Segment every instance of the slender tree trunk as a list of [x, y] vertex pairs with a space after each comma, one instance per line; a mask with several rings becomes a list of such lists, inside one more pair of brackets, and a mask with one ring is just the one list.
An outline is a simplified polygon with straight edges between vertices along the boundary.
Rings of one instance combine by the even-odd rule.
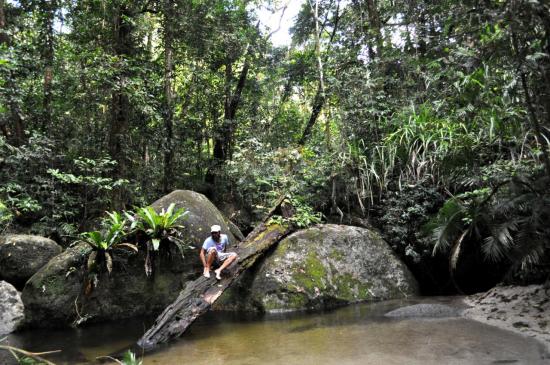
[[227, 60], [225, 67], [224, 102], [224, 115], [222, 123], [220, 127], [216, 129], [214, 137], [214, 148], [213, 155], [216, 167], [217, 167], [227, 160], [228, 154], [228, 150], [229, 138], [231, 138], [230, 132], [231, 128], [229, 124], [233, 121], [230, 119], [231, 93], [231, 86], [233, 78], [233, 66], [230, 60]]
[[[317, 91], [313, 101], [312, 107], [312, 111], [309, 118], [305, 128], [299, 141], [298, 142], [299, 145], [304, 145], [309, 137], [314, 126], [321, 112], [326, 100], [326, 96], [324, 88], [324, 82], [322, 78], [322, 67], [323, 61], [318, 61], [318, 67], [320, 67], [320, 77]], [[335, 16], [333, 28], [329, 41], [329, 46], [333, 42], [337, 30], [340, 17], [339, 12], [339, 7], [340, 3], [338, 2], [337, 8]], [[319, 36], [318, 32], [316, 36]]]
[[310, 6], [313, 12], [315, 23], [315, 47], [319, 77], [319, 86], [323, 99], [324, 97], [324, 83], [323, 64], [321, 54], [321, 49], [320, 38], [321, 34], [319, 34], [320, 30], [319, 23], [319, 0], [315, 0], [315, 5], [313, 6], [310, 1]]
[[57, 2], [54, 0], [41, 0], [42, 22], [42, 37], [43, 43], [41, 53], [42, 60], [44, 68], [42, 112], [40, 129], [44, 134], [51, 124], [52, 114], [52, 86], [53, 74], [54, 52], [54, 23], [55, 13], [57, 9]]
[[[115, 178], [125, 177], [127, 171], [124, 142], [129, 126], [129, 117], [130, 105], [128, 95], [123, 89], [129, 77], [128, 71], [122, 68], [123, 60], [132, 54], [133, 47], [131, 41], [131, 35], [132, 27], [129, 20], [131, 16], [130, 12], [121, 5], [115, 10], [113, 18], [114, 48], [114, 53], [120, 60], [120, 64], [118, 68], [119, 89], [112, 91], [111, 102], [110, 126], [107, 139], [109, 153], [112, 159], [117, 162], [117, 168], [114, 174]], [[122, 207], [123, 201], [123, 190], [120, 188], [114, 190], [111, 204], [114, 209]]]
[[321, 112], [325, 102], [325, 97], [322, 91], [320, 83], [313, 102], [312, 111], [310, 117], [306, 126], [298, 143], [300, 145], [304, 145], [308, 138], [311, 133], [312, 129], [316, 122]]
[[235, 122], [237, 110], [241, 103], [242, 93], [244, 89], [250, 66], [250, 55], [247, 50], [244, 64], [239, 76], [235, 91], [232, 96], [228, 112], [229, 122], [228, 130], [227, 153], [226, 158], [230, 160], [232, 158], [234, 141], [235, 127]]
[[221, 127], [215, 129], [214, 134], [214, 144], [213, 157], [214, 161], [213, 165], [206, 174], [206, 182], [213, 185], [216, 183], [215, 178], [216, 174], [213, 170], [219, 169], [227, 160], [231, 159], [232, 153], [232, 149], [235, 130], [235, 123], [236, 113], [240, 105], [242, 93], [244, 89], [250, 66], [251, 49], [248, 48], [245, 55], [245, 60], [238, 79], [237, 84], [233, 93], [231, 91], [231, 85], [233, 81], [233, 66], [229, 59], [226, 63], [225, 76], [224, 118]]
[[[146, 47], [148, 59], [150, 62], [153, 58], [153, 28], [154, 27], [150, 26], [147, 32], [146, 41]], [[151, 16], [148, 14], [146, 14], [149, 23], [151, 20]]]
[[[20, 108], [16, 97], [17, 91], [15, 80], [15, 76], [13, 70], [9, 70], [7, 80], [5, 80], [6, 89], [8, 90], [7, 101], [9, 112], [9, 119], [13, 121], [13, 128], [10, 128], [9, 123], [0, 125], [3, 134], [5, 135], [9, 142], [15, 146], [20, 146], [25, 141], [24, 128], [24, 117]], [[5, 0], [0, 0], [0, 46], [9, 46], [11, 40], [8, 35], [4, 9], [5, 7]]]
[[520, 45], [515, 32], [513, 30], [512, 35], [512, 43], [519, 65], [519, 76], [525, 96], [525, 104], [530, 117], [531, 127], [535, 135], [536, 140], [541, 148], [543, 164], [544, 164], [547, 176], [550, 176], [550, 158], [548, 154], [548, 144], [544, 136], [544, 133], [531, 98], [531, 93], [527, 81], [527, 77], [525, 73], [522, 69], [525, 62], [525, 57], [524, 52], [520, 49]]
[[[545, 118], [542, 119], [547, 126], [543, 132], [546, 138], [550, 138], [550, 60], [546, 57], [545, 57], [540, 68], [544, 78], [544, 92], [540, 96], [542, 99], [541, 103], [545, 108]], [[550, 15], [548, 12], [548, 6], [540, 6], [539, 10], [537, 14], [541, 19], [544, 30], [544, 35], [541, 39], [546, 54], [550, 56]]]
[[[376, 0], [366, 0], [369, 24], [369, 33], [374, 39], [376, 43], [376, 55], [379, 59], [382, 57], [383, 49], [383, 40], [381, 32], [381, 22]], [[374, 51], [372, 55], [374, 57]]]
[[5, 4], [5, 0], [0, 0], [0, 45], [7, 45], [9, 42], [9, 37], [7, 33], [6, 26], [5, 14], [4, 10]]
[[544, 137], [543, 131], [536, 112], [532, 102], [530, 92], [527, 84], [526, 77], [525, 73], [523, 71], [520, 76], [525, 95], [525, 99], [526, 103], [531, 119], [532, 126], [537, 142], [540, 146], [542, 154], [542, 158], [545, 168], [547, 176], [550, 176], [550, 159], [548, 155], [548, 145], [549, 145]]
[[173, 0], [164, 0], [164, 45], [165, 49], [164, 88], [164, 116], [165, 136], [163, 189], [165, 193], [169, 192], [173, 178], [172, 168], [173, 150], [173, 89], [172, 85], [173, 75], [173, 25], [172, 23], [174, 8]]

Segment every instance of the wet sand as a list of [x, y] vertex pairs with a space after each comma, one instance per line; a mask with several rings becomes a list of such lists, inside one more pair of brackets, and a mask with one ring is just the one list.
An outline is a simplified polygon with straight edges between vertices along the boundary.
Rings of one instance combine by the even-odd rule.
[[471, 307], [463, 311], [464, 317], [514, 332], [525, 336], [535, 338], [545, 345], [550, 352], [550, 288], [546, 288], [542, 285], [522, 286], [498, 286], [486, 292], [469, 296], [463, 299], [464, 303]]

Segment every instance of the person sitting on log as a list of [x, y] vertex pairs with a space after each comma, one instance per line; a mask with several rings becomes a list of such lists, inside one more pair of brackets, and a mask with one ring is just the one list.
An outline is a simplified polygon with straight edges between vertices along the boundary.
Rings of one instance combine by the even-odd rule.
[[218, 224], [211, 227], [211, 236], [205, 240], [200, 251], [200, 258], [204, 268], [202, 275], [209, 279], [211, 267], [215, 263], [220, 266], [215, 271], [216, 279], [220, 280], [222, 270], [229, 266], [233, 262], [237, 259], [237, 254], [234, 252], [225, 252], [229, 241], [227, 235], [221, 233], [221, 228]]

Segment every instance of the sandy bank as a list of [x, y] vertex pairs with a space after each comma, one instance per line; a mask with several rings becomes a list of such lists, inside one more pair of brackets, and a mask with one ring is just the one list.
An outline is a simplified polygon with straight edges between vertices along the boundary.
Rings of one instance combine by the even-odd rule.
[[546, 288], [542, 285], [522, 286], [498, 286], [486, 292], [473, 295], [464, 298], [464, 302], [471, 307], [463, 311], [464, 317], [478, 321], [504, 329], [510, 330], [540, 340], [550, 352], [550, 287]]

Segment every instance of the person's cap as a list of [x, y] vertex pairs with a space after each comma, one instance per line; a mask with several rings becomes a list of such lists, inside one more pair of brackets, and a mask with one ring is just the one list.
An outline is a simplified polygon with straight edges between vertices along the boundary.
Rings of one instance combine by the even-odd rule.
[[211, 228], [211, 233], [214, 232], [221, 232], [221, 227], [218, 225], [213, 225]]

